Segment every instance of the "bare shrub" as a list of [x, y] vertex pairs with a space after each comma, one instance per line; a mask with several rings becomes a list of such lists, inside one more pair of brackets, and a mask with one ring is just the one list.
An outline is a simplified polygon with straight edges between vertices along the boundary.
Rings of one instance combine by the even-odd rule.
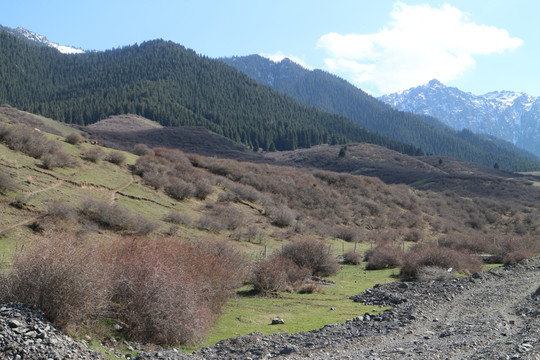
[[424, 266], [419, 269], [417, 275], [418, 280], [423, 282], [436, 281], [447, 281], [452, 280], [456, 278], [454, 272], [448, 270], [440, 267], [434, 266]]
[[[515, 259], [519, 259], [521, 256], [540, 253], [540, 239], [533, 236], [505, 236], [501, 235], [492, 239], [492, 250], [489, 252], [493, 255], [486, 260], [492, 263], [511, 263]], [[535, 256], [533, 255], [528, 257]]]
[[192, 222], [192, 219], [187, 215], [172, 210], [164, 217], [164, 221], [175, 224], [180, 225], [191, 226]]
[[17, 189], [17, 186], [9, 174], [2, 169], [1, 171], [0, 169], [0, 193], [5, 193], [8, 191], [13, 191]]
[[200, 244], [189, 245], [181, 242], [163, 239], [157, 240], [139, 239], [121, 242], [113, 252], [117, 266], [115, 276], [117, 280], [113, 299], [118, 306], [118, 314], [121, 320], [127, 324], [130, 337], [134, 339], [150, 341], [160, 344], [184, 344], [200, 340], [208, 330], [227, 298], [239, 284], [244, 272], [241, 256], [237, 252], [222, 244], [214, 244], [214, 248]]
[[348, 242], [354, 242], [359, 240], [359, 237], [357, 232], [355, 228], [341, 226], [336, 229], [336, 234], [334, 235], [338, 238]]
[[136, 155], [140, 156], [147, 155], [151, 155], [151, 156], [155, 155], [155, 153], [150, 147], [145, 144], [139, 143], [134, 146], [134, 150], [133, 151]]
[[104, 159], [109, 162], [113, 164], [121, 166], [121, 165], [125, 164], [126, 160], [126, 158], [124, 154], [118, 151], [113, 151], [109, 153], [108, 153]]
[[95, 163], [99, 162], [99, 161], [104, 159], [106, 154], [105, 153], [101, 148], [101, 147], [94, 146], [85, 151], [82, 155], [83, 159]]
[[46, 216], [55, 218], [61, 220], [66, 220], [75, 219], [77, 216], [77, 212], [75, 208], [72, 204], [62, 201], [52, 201], [48, 206]]
[[277, 206], [273, 206], [267, 207], [265, 211], [268, 216], [272, 219], [272, 224], [279, 227], [287, 227], [293, 225], [296, 218], [296, 213], [285, 205], [279, 205]]
[[181, 200], [192, 197], [194, 193], [194, 186], [190, 183], [189, 183], [177, 178], [173, 178], [170, 182], [166, 187], [166, 193], [171, 197], [177, 200]]
[[81, 203], [79, 211], [81, 215], [103, 227], [118, 231], [125, 231], [143, 234], [147, 234], [157, 229], [158, 224], [140, 215], [132, 215], [129, 210], [117, 204], [110, 204], [104, 201], [99, 201], [90, 199], [86, 199]]
[[404, 241], [411, 242], [418, 242], [422, 240], [423, 236], [421, 231], [416, 229], [411, 229], [406, 235], [405, 233]]
[[343, 254], [343, 263], [345, 264], [354, 265], [358, 265], [362, 263], [362, 256], [358, 253], [351, 250]]
[[288, 243], [284, 246], [281, 253], [282, 257], [290, 259], [299, 267], [305, 267], [311, 270], [311, 275], [330, 276], [336, 274], [339, 269], [339, 265], [337, 261], [333, 256], [328, 245], [323, 241], [310, 238], [305, 238]]
[[533, 249], [527, 249], [523, 248], [521, 249], [515, 250], [505, 255], [503, 259], [503, 263], [506, 265], [510, 265], [515, 264], [521, 261], [522, 260], [534, 257], [538, 255], [538, 251], [536, 251]]
[[74, 132], [67, 135], [66, 140], [69, 143], [73, 145], [78, 145], [84, 142], [85, 139], [84, 138], [80, 133]]
[[473, 236], [469, 235], [457, 234], [453, 234], [442, 237], [438, 239], [438, 245], [446, 247], [451, 248], [458, 251], [467, 252], [473, 254], [489, 253], [493, 246], [491, 242], [485, 237]]
[[202, 339], [228, 299], [247, 276], [247, 261], [242, 254], [222, 242], [186, 243], [170, 239], [124, 238], [113, 243], [101, 242], [81, 242], [68, 233], [50, 233], [15, 253], [12, 271], [1, 275], [0, 288], [0, 301], [19, 301], [38, 306], [43, 309], [48, 318], [63, 329], [81, 327], [104, 316], [126, 324], [127, 336], [132, 339], [172, 345], [190, 343]]
[[223, 217], [213, 214], [203, 214], [199, 219], [198, 223], [198, 227], [201, 229], [207, 230], [215, 233], [219, 233], [220, 231], [225, 230], [227, 226], [225, 217]]
[[56, 149], [52, 152], [47, 153], [42, 156], [42, 163], [44, 168], [48, 169], [52, 169], [58, 167], [73, 167], [78, 166], [77, 161], [70, 155], [60, 149]]
[[17, 124], [9, 127], [4, 126], [0, 130], [0, 141], [4, 142], [11, 150], [22, 152], [32, 157], [37, 158], [54, 151], [59, 145], [53, 140], [49, 140], [41, 133], [24, 124]]
[[158, 223], [138, 214], [134, 214], [136, 215], [133, 215], [132, 224], [132, 230], [138, 234], [141, 235], [147, 235], [153, 232], [159, 228], [159, 224]]
[[255, 291], [259, 293], [264, 293], [276, 291], [290, 291], [299, 286], [311, 276], [311, 270], [304, 267], [300, 267], [294, 263], [291, 259], [284, 257], [277, 253], [266, 259], [260, 260], [255, 267], [251, 280]]
[[298, 293], [303, 294], [309, 294], [318, 293], [322, 292], [322, 287], [320, 283], [315, 281], [309, 281], [304, 283], [303, 283], [298, 290]]
[[403, 249], [389, 245], [381, 245], [366, 254], [365, 255], [367, 261], [366, 270], [379, 270], [389, 268], [394, 268], [400, 266], [404, 254]]
[[482, 262], [477, 258], [468, 254], [448, 248], [432, 245], [416, 246], [407, 252], [401, 268], [400, 275], [401, 279], [417, 279], [420, 268], [427, 266], [433, 266], [445, 269], [453, 268], [456, 271], [467, 274], [480, 271]]
[[213, 188], [209, 180], [205, 178], [204, 178], [195, 182], [194, 187], [194, 196], [199, 199], [201, 200], [205, 200], [209, 195], [213, 193]]
[[100, 260], [100, 252], [95, 245], [81, 244], [65, 233], [56, 235], [39, 237], [30, 245], [19, 251], [15, 255], [11, 272], [4, 276], [1, 294], [2, 301], [18, 301], [37, 306], [44, 311], [48, 319], [64, 329], [81, 326], [97, 318], [107, 308], [110, 295], [110, 279]]

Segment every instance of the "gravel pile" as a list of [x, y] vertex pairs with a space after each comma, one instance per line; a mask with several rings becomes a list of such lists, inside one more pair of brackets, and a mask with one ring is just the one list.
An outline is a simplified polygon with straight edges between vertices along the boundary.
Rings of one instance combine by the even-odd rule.
[[[351, 298], [355, 301], [373, 305], [390, 305], [394, 308], [379, 315], [361, 314], [343, 324], [330, 324], [319, 330], [295, 334], [276, 334], [267, 336], [257, 333], [225, 340], [211, 347], [204, 348], [190, 355], [171, 350], [140, 354], [138, 359], [328, 359], [519, 359], [540, 360], [540, 258], [535, 258], [507, 268], [496, 268], [484, 273], [474, 274], [468, 278], [446, 282], [404, 283], [399, 282], [376, 286]], [[99, 359], [100, 355], [87, 349], [83, 344], [74, 341], [56, 331], [39, 310], [20, 304], [0, 304], [0, 353], [4, 359]]]
[[90, 350], [83, 344], [75, 341], [69, 337], [64, 335], [51, 324], [40, 310], [25, 304], [16, 303], [0, 304], [0, 359], [79, 359], [83, 360], [92, 359], [104, 359], [100, 354]]

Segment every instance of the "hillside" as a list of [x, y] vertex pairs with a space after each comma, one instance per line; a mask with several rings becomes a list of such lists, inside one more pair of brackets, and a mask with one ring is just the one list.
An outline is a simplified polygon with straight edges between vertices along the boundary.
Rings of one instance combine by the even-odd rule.
[[509, 144], [505, 146], [480, 136], [455, 131], [437, 119], [394, 110], [389, 106], [369, 95], [342, 79], [320, 70], [307, 70], [287, 59], [277, 63], [257, 55], [241, 57], [224, 58], [220, 60], [238, 69], [260, 83], [267, 85], [301, 102], [350, 119], [359, 125], [369, 130], [402, 142], [412, 144], [422, 149], [425, 153], [452, 157], [466, 161], [476, 162], [488, 166], [498, 163], [501, 168], [513, 171], [537, 169], [540, 163], [536, 156], [524, 153]]
[[447, 86], [434, 79], [428, 83], [399, 93], [386, 95], [380, 98], [384, 102], [401, 111], [408, 111], [418, 114], [423, 114], [436, 117], [451, 127], [457, 130], [468, 129], [476, 133], [483, 133], [497, 137], [539, 156], [540, 152], [540, 99], [524, 93], [505, 91], [495, 91], [481, 95], [476, 95], [462, 91], [456, 88]]
[[171, 42], [156, 40], [107, 51], [70, 55], [62, 54], [53, 49], [35, 46], [4, 32], [0, 32], [0, 102], [70, 124], [89, 125], [112, 115], [135, 114], [157, 122], [164, 126], [200, 126], [256, 150], [288, 150], [324, 143], [342, 143], [353, 141], [381, 144], [406, 153], [415, 154], [419, 149], [365, 130], [347, 119], [304, 105], [255, 82], [219, 61], [200, 56], [193, 51]]
[[[359, 308], [348, 300], [359, 288], [398, 275], [392, 268], [421, 254], [435, 251], [443, 254], [436, 263], [446, 275], [450, 265], [463, 274], [480, 270], [479, 253], [488, 261], [512, 263], [540, 251], [540, 187], [534, 185], [535, 179], [442, 158], [417, 159], [373, 145], [349, 144], [340, 157], [342, 146], [314, 146], [311, 158], [325, 166], [341, 161], [349, 163], [334, 170], [342, 171], [361, 164], [382, 164], [371, 175], [402, 162], [402, 168], [425, 174], [409, 185], [389, 185], [374, 177], [314, 169], [302, 159], [304, 150], [268, 154], [283, 157], [260, 163], [189, 154], [176, 149], [138, 145], [132, 149], [140, 155], [108, 149], [74, 133], [75, 128], [3, 105], [0, 109], [0, 248], [2, 255], [0, 301], [17, 301], [39, 306], [54, 324], [75, 335], [95, 337], [94, 346], [123, 346], [122, 336], [148, 344], [201, 344], [222, 315], [227, 317], [225, 337], [257, 331], [286, 331], [287, 327], [268, 328], [268, 318], [276, 314], [276, 302], [289, 309], [294, 306], [300, 331], [317, 329], [323, 325], [307, 321], [311, 313], [305, 311], [307, 305], [330, 322], [340, 322], [352, 312], [369, 311], [372, 307]], [[302, 266], [279, 258], [289, 247], [315, 243], [335, 270], [349, 274], [333, 276], [337, 286], [305, 270], [316, 260]], [[135, 116], [111, 118], [102, 124], [107, 131], [127, 125], [124, 134], [154, 125]], [[366, 266], [338, 265], [336, 259], [353, 256], [360, 262], [357, 245], [366, 255], [375, 250]], [[255, 274], [263, 274], [270, 283], [267, 297], [255, 292]], [[238, 293], [243, 305], [251, 309], [232, 316], [227, 301]], [[370, 278], [365, 269], [379, 257], [394, 259]], [[298, 279], [282, 288], [271, 281], [285, 277]], [[123, 333], [110, 333], [111, 319], [122, 325]], [[338, 302], [344, 309], [328, 312], [328, 303]], [[344, 275], [351, 278], [343, 290]]]

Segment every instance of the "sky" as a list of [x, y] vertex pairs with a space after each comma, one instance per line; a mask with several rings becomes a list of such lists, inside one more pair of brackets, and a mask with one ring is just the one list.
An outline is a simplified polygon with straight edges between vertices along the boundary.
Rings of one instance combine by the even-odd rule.
[[337, 75], [375, 96], [396, 92], [424, 84], [435, 78], [443, 83], [477, 95], [502, 90], [525, 92], [540, 97], [540, 31], [539, 26], [540, 0], [449, 0], [445, 1], [387, 0], [93, 0], [0, 0], [0, 24], [11, 28], [22, 27], [45, 36], [53, 42], [89, 50], [107, 50], [155, 39], [170, 40], [211, 58], [258, 54], [277, 60], [286, 56], [309, 69], [321, 69]]

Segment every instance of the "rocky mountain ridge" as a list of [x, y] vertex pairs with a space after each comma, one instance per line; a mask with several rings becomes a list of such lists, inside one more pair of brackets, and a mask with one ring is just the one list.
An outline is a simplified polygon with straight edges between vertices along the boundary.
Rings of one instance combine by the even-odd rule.
[[532, 96], [522, 92], [504, 91], [495, 91], [480, 95], [476, 95], [462, 91], [454, 87], [449, 87], [434, 79], [427, 84], [396, 93], [382, 96], [378, 98], [398, 110], [435, 117], [457, 130], [468, 129], [476, 133], [483, 133], [494, 136], [513, 143], [519, 147], [540, 156], [540, 98]]
[[22, 27], [18, 27], [14, 29], [0, 25], [0, 31], [5, 31], [9, 33], [27, 41], [41, 46], [45, 46], [57, 49], [60, 52], [66, 54], [80, 54], [86, 52], [82, 49], [58, 44], [53, 42], [49, 40], [44, 36], [33, 32], [29, 30]]

